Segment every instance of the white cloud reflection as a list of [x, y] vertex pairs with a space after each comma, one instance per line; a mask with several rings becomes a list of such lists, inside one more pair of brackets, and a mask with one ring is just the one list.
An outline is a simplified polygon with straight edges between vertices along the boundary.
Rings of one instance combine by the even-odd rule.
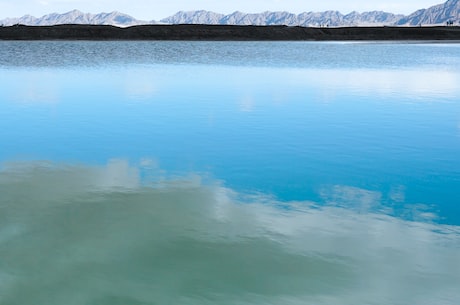
[[372, 94], [394, 96], [409, 96], [417, 100], [417, 97], [451, 97], [459, 93], [460, 89], [460, 78], [458, 73], [447, 71], [411, 70], [333, 70], [321, 69], [319, 70], [307, 70], [307, 74], [301, 70], [292, 74], [292, 79], [302, 79], [305, 84], [325, 88], [329, 91], [345, 90], [354, 93]]
[[151, 73], [145, 73], [146, 76], [142, 77], [138, 77], [143, 73], [140, 71], [134, 71], [136, 72], [131, 72], [126, 75], [126, 78], [123, 84], [125, 92], [130, 101], [140, 101], [149, 99], [153, 97], [157, 91], [156, 85], [155, 84], [156, 80], [152, 78]]
[[239, 110], [243, 112], [251, 112], [254, 110], [255, 106], [255, 102], [253, 98], [251, 96], [247, 95], [243, 97], [242, 97], [239, 104]]
[[[381, 200], [381, 193], [347, 186], [335, 186], [323, 190], [323, 195], [335, 204], [321, 206], [311, 202], [281, 202], [264, 195], [245, 196], [216, 182], [204, 184], [196, 175], [171, 179], [161, 174], [147, 186], [139, 179], [145, 168], [133, 166], [122, 160], [115, 160], [102, 167], [78, 166], [64, 166], [46, 163], [4, 165], [0, 173], [0, 251], [2, 258], [0, 269], [0, 302], [6, 304], [16, 301], [22, 303], [62, 304], [62, 300], [73, 300], [65, 304], [111, 304], [115, 303], [146, 304], [160, 300], [191, 304], [306, 304], [455, 304], [460, 297], [458, 286], [460, 279], [460, 227], [405, 220], [368, 210]], [[140, 161], [155, 172], [159, 169], [150, 162]], [[358, 211], [347, 206], [354, 203], [362, 208]]]
[[21, 81], [21, 85], [13, 94], [12, 99], [16, 102], [26, 104], [55, 104], [59, 103], [60, 98], [58, 85], [54, 82], [48, 79], [49, 75], [33, 74], [35, 75], [27, 75], [26, 78]]

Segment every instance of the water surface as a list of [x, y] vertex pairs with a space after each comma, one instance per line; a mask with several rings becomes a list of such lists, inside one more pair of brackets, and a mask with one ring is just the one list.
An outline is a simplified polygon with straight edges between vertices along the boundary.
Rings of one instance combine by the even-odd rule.
[[41, 42], [0, 42], [0, 211], [0, 299], [2, 304], [312, 304], [457, 304], [460, 268], [460, 194], [460, 44], [256, 42]]

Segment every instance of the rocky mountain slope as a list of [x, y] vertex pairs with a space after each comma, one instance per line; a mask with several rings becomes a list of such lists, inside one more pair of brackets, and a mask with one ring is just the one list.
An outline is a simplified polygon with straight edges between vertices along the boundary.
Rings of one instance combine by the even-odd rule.
[[344, 15], [337, 11], [313, 12], [307, 12], [299, 14], [294, 14], [287, 12], [266, 12], [255, 14], [247, 14], [238, 11], [228, 15], [224, 15], [207, 11], [195, 11], [185, 12], [181, 11], [172, 16], [161, 20], [161, 22], [171, 24], [211, 24], [234, 25], [277, 25], [300, 26], [345, 26], [368, 25], [388, 25], [393, 24], [405, 16], [388, 13], [377, 11], [360, 13], [354, 12]]
[[0, 24], [6, 26], [18, 24], [27, 25], [43, 26], [46, 25], [69, 24], [81, 24], [104, 25], [111, 25], [123, 27], [151, 23], [144, 21], [138, 20], [129, 15], [117, 12], [95, 14], [85, 13], [78, 10], [74, 10], [63, 14], [54, 13], [42, 16], [43, 17], [38, 18], [28, 15], [18, 18], [11, 18], [0, 20]]
[[399, 20], [396, 24], [399, 25], [411, 25], [438, 24], [446, 24], [447, 21], [452, 21], [453, 23], [458, 25], [460, 20], [460, 0], [449, 0], [442, 4], [436, 5], [426, 9], [417, 10], [417, 11]]
[[[202, 10], [185, 12], [181, 11], [169, 17], [162, 19], [159, 23], [172, 24], [251, 25], [277, 25], [300, 26], [312, 26], [316, 27], [327, 26], [365, 26], [398, 25], [405, 26], [446, 24], [447, 21], [451, 21], [456, 25], [460, 25], [460, 0], [448, 0], [447, 2], [424, 9], [419, 10], [407, 16], [378, 11], [364, 12], [354, 12], [344, 15], [338, 11], [308, 12], [297, 14], [286, 12], [268, 12], [249, 14], [237, 11], [228, 15]], [[29, 15], [18, 18], [11, 18], [0, 20], [0, 24], [5, 26], [18, 24], [29, 25], [85, 24], [112, 25], [123, 27], [145, 24], [154, 24], [159, 22], [138, 20], [131, 16], [117, 12], [94, 14], [84, 13], [76, 10], [62, 14], [54, 13], [37, 18]]]

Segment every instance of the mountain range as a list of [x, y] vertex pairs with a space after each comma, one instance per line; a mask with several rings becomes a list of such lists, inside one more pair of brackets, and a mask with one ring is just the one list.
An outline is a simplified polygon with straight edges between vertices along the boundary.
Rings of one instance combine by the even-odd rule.
[[7, 26], [18, 24], [38, 26], [64, 24], [83, 24], [106, 25], [112, 25], [122, 27], [154, 23], [156, 22], [149, 22], [138, 20], [131, 16], [118, 12], [104, 13], [96, 14], [84, 13], [78, 10], [73, 10], [63, 14], [54, 13], [43, 16], [39, 18], [29, 15], [18, 18], [8, 18], [0, 21], [0, 24]]
[[375, 11], [359, 13], [355, 11], [345, 15], [337, 11], [307, 12], [296, 14], [285, 12], [268, 12], [248, 14], [239, 11], [226, 15], [204, 10], [190, 11], [186, 12], [181, 11], [169, 17], [157, 21], [153, 20], [149, 21], [138, 20], [131, 16], [118, 12], [91, 14], [75, 10], [62, 14], [54, 13], [43, 16], [39, 18], [28, 15], [18, 18], [9, 18], [0, 20], [0, 24], [6, 26], [18, 24], [31, 25], [84, 24], [112, 25], [122, 27], [145, 24], [211, 24], [234, 25], [277, 25], [300, 26], [371, 26], [384, 25], [389, 26], [393, 25], [402, 26], [431, 25], [446, 24], [449, 20], [459, 25], [460, 19], [460, 0], [449, 0], [444, 3], [425, 9], [420, 9], [409, 15], [394, 14], [381, 11]]

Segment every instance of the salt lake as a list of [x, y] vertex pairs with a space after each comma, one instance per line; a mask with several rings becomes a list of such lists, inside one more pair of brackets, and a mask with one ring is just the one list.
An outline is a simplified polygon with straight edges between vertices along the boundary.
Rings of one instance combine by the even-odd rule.
[[403, 304], [457, 304], [460, 280], [460, 43], [294, 42], [134, 42], [61, 41], [1, 42], [0, 51], [0, 304]]

